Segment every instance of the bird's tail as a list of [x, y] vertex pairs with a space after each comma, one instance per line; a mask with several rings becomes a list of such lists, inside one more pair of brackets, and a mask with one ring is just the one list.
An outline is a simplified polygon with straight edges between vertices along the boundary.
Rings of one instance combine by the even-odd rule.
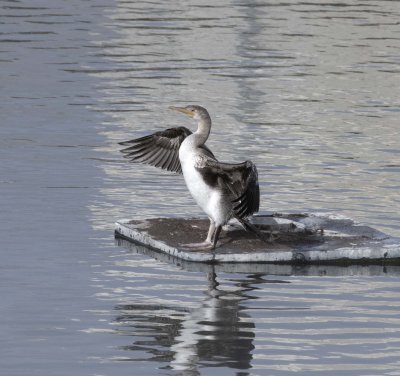
[[235, 218], [239, 221], [246, 231], [250, 232], [254, 234], [261, 240], [266, 243], [271, 243], [271, 239], [267, 239], [264, 235], [254, 224], [250, 223], [247, 219], [241, 218], [235, 216]]

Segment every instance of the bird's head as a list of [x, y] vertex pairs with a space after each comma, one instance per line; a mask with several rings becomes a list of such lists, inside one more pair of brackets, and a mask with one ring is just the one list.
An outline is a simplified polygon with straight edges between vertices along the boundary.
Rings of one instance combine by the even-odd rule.
[[197, 120], [205, 119], [209, 119], [210, 117], [207, 110], [204, 108], [200, 106], [196, 105], [189, 105], [185, 107], [172, 107], [174, 106], [168, 107], [171, 109], [185, 114]]

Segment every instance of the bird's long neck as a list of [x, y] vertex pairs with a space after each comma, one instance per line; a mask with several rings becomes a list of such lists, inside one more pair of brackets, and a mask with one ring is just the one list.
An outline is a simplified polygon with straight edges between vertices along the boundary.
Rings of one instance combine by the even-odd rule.
[[207, 113], [207, 116], [202, 116], [198, 122], [198, 127], [196, 131], [193, 135], [194, 135], [194, 140], [195, 146], [199, 147], [205, 144], [209, 136], [211, 128], [211, 119]]

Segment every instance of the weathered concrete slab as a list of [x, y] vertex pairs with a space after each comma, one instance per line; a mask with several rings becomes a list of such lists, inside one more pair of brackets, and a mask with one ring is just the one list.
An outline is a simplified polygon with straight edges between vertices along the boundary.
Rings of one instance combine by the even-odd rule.
[[[125, 248], [129, 253], [141, 255], [151, 258], [166, 264], [174, 265], [179, 268], [190, 272], [211, 273], [232, 273], [257, 274], [287, 276], [299, 275], [300, 276], [337, 276], [341, 277], [348, 276], [400, 276], [400, 262], [395, 263], [391, 262], [379, 262], [364, 263], [350, 262], [310, 263], [253, 263], [249, 262], [241, 263], [219, 263], [215, 264], [198, 262], [186, 261], [143, 245], [133, 242], [122, 237], [116, 237], [115, 241], [117, 246]], [[127, 256], [126, 265], [130, 266], [129, 256]]]
[[400, 263], [400, 239], [391, 237], [369, 227], [358, 224], [346, 217], [327, 214], [274, 214], [254, 216], [253, 223], [267, 236], [272, 233], [272, 243], [266, 244], [253, 235], [247, 232], [237, 223], [233, 222], [225, 227], [220, 239], [219, 246], [215, 251], [196, 251], [185, 249], [184, 244], [203, 241], [208, 229], [208, 220], [195, 218], [190, 219], [168, 218], [158, 218], [142, 220], [121, 220], [116, 223], [116, 235], [185, 261], [209, 263], [324, 263], [331, 262]]

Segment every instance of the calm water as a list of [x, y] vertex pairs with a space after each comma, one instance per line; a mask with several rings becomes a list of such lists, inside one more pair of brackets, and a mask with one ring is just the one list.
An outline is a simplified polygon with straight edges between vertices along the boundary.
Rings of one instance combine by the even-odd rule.
[[342, 213], [395, 236], [400, 236], [400, 132], [400, 3], [396, 1], [217, 1], [174, 2], [91, 0], [1, 0], [0, 5], [0, 191], [1, 237], [0, 289], [1, 374], [8, 375], [331, 375], [400, 375], [400, 267], [393, 267], [299, 268], [268, 266], [217, 267], [183, 264], [113, 238], [113, 222], [120, 218], [199, 215], [180, 178], [148, 167], [127, 165], [119, 153], [117, 142], [175, 125], [191, 126], [185, 118], [168, 110], [169, 105], [196, 103], [208, 108], [215, 122], [209, 146], [221, 160], [238, 162], [250, 158], [257, 164], [261, 182], [263, 211], [326, 211]]

